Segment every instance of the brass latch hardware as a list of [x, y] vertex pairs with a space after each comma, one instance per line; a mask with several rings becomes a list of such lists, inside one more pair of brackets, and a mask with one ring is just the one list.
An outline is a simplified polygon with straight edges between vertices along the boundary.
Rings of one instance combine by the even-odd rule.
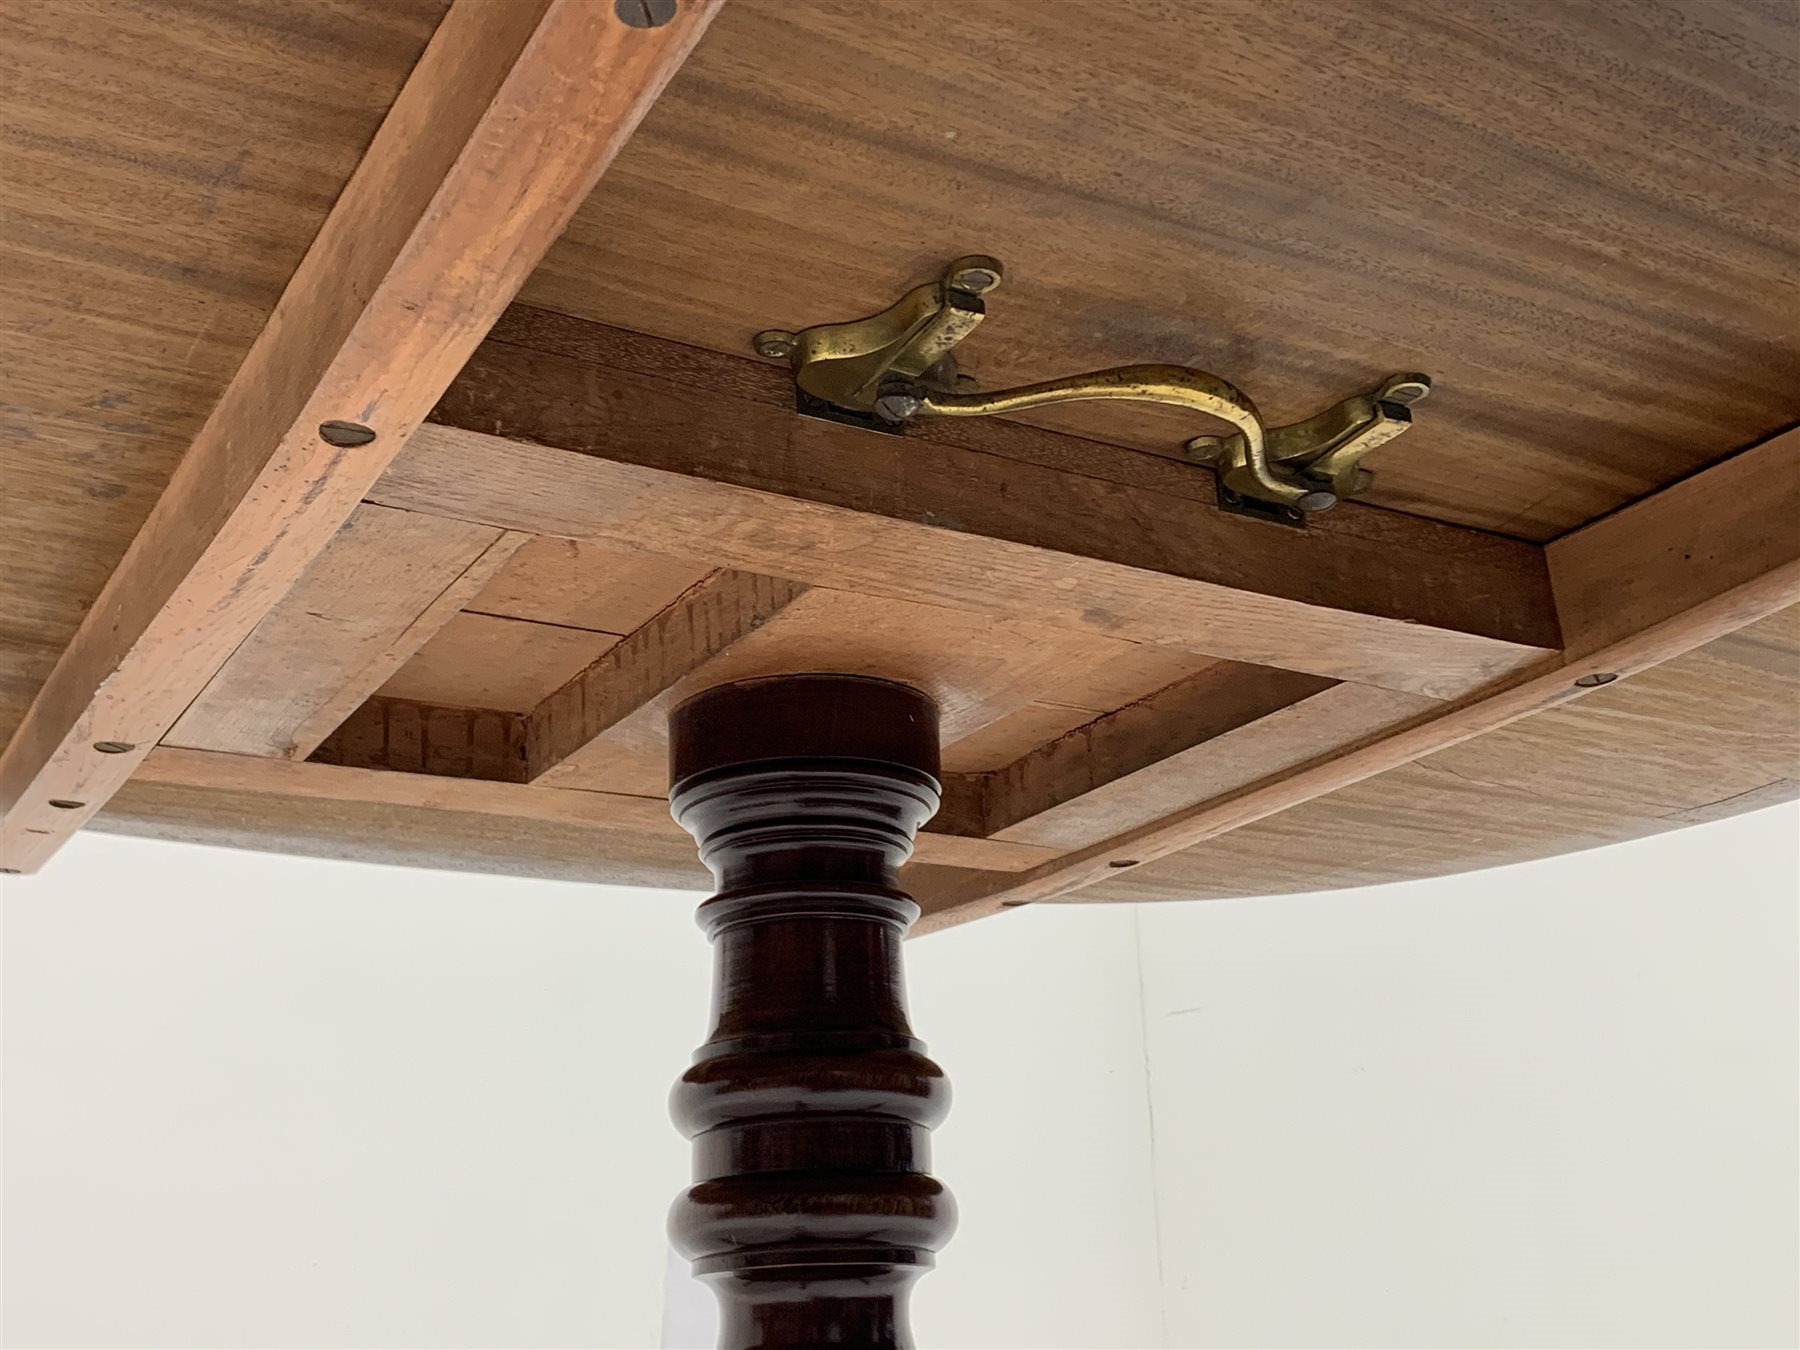
[[953, 350], [986, 316], [985, 295], [999, 286], [1004, 270], [996, 259], [975, 254], [952, 261], [938, 281], [915, 288], [880, 314], [850, 322], [759, 333], [754, 340], [758, 354], [791, 363], [802, 409], [896, 429], [918, 416], [993, 416], [1076, 400], [1143, 401], [1189, 408], [1235, 426], [1233, 435], [1195, 437], [1184, 446], [1186, 456], [1215, 468], [1223, 505], [1292, 524], [1366, 489], [1373, 475], [1360, 462], [1368, 452], [1403, 432], [1411, 422], [1409, 407], [1427, 394], [1431, 380], [1422, 374], [1399, 374], [1300, 423], [1267, 429], [1251, 399], [1226, 380], [1190, 367], [1160, 364], [1126, 366], [998, 391], [980, 392], [957, 366]]

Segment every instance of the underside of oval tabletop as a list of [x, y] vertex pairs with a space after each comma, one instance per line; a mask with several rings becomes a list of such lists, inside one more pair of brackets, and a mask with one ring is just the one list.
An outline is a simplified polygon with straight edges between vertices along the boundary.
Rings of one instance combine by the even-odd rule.
[[[408, 0], [363, 13], [324, 1], [110, 11], [47, 0], [8, 20], [0, 287], [6, 529], [0, 543], [0, 867], [36, 872], [78, 828], [418, 865], [702, 889], [710, 879], [667, 807], [670, 712], [717, 685], [808, 672], [897, 680], [936, 702], [942, 802], [901, 876], [930, 930], [1032, 903], [1288, 894], [1455, 873], [1671, 829], [1800, 795], [1800, 335], [1795, 10], [1696, 1], [1630, 9], [1352, 5], [1328, 25], [1309, 4], [1242, 4], [1186, 26], [1158, 3], [1115, 4], [1098, 42], [1087, 9], [1050, 0], [875, 7], [847, 0], [680, 2], [669, 24], [622, 25], [609, 4]], [[1273, 457], [1321, 410], [1359, 409], [1382, 428], [1317, 514], [1257, 500], [1216, 453], [1251, 403]], [[894, 358], [858, 392], [807, 367], [803, 329], [834, 326], [838, 348], [909, 296], [935, 365]], [[955, 415], [957, 398], [1122, 367], [1163, 401], [1024, 399], [987, 418]], [[1172, 402], [1147, 370], [1202, 376], [1231, 425]], [[1382, 401], [1397, 371], [1430, 376], [1423, 402]]]

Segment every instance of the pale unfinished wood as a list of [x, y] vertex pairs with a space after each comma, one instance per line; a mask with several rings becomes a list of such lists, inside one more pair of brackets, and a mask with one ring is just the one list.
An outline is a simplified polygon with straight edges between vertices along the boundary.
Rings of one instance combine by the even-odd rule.
[[[445, 771], [398, 772], [318, 762], [308, 763], [161, 747], [146, 758], [136, 776], [137, 782], [380, 805], [407, 806], [588, 826], [686, 840], [663, 799], [455, 776]], [[1024, 844], [932, 834], [918, 837], [916, 857], [922, 862], [952, 867], [1020, 871], [1053, 856], [1055, 850]], [[441, 723], [446, 736], [454, 734], [454, 722]], [[440, 753], [440, 762], [447, 764], [451, 756]]]
[[[1778, 502], [1714, 488], [1738, 481], [1737, 457], [1667, 490], [1671, 501], [1659, 509], [1655, 498], [1588, 528], [1576, 549], [1559, 559], [1559, 584], [1568, 594], [1599, 595], [1611, 587], [1632, 594], [1632, 631], [1608, 630], [1603, 645], [1563, 657], [1446, 708], [1433, 709], [1360, 746], [1302, 763], [1222, 795], [1175, 811], [1002, 883], [970, 878], [920, 898], [925, 910], [921, 931], [932, 931], [1006, 907], [1049, 899], [1106, 877], [1117, 868], [1160, 858], [1571, 700], [1608, 685], [1581, 682], [1629, 677], [1800, 602], [1800, 531], [1758, 530], [1755, 521], [1800, 518], [1800, 474], [1776, 475], [1761, 487]], [[1664, 561], [1654, 588], [1635, 585], [1646, 556]], [[1743, 552], [1728, 569], [1708, 566], [1713, 552], [1741, 543]], [[1759, 449], [1751, 449], [1748, 463], [1761, 465]]]
[[1422, 878], [1543, 858], [1721, 818], [1794, 798], [1800, 773], [1800, 608], [1788, 608], [1642, 673], [1392, 771], [1317, 798], [1138, 868], [1126, 869], [1062, 899], [1080, 901], [1132, 901], [1296, 894]]
[[[539, 533], [584, 538], [867, 594], [1019, 620], [1445, 697], [1540, 660], [1550, 648], [1432, 624], [1467, 599], [1537, 614], [1540, 641], [1554, 633], [1542, 577], [1462, 571], [1454, 558], [1437, 558], [1431, 584], [1411, 588], [1422, 607], [1410, 618], [1331, 606], [1356, 604], [1357, 578], [1346, 573], [1330, 595], [1315, 591], [1311, 566], [1334, 548], [1329, 536], [1243, 522], [1282, 537], [1260, 545], [1262, 561], [1209, 543], [1204, 534], [1225, 516], [1211, 508], [996, 459], [786, 415], [768, 426], [756, 462], [787, 466], [784, 478], [758, 468], [759, 489], [437, 425], [426, 425], [369, 494], [381, 503]], [[643, 444], [645, 456], [688, 439], [749, 455], [756, 427], [664, 428]], [[1354, 548], [1368, 566], [1371, 591], [1386, 589], [1402, 612], [1401, 580], [1424, 576], [1399, 551]], [[830, 447], [843, 432], [882, 443], [853, 457]], [[606, 454], [625, 456], [637, 448], [622, 435], [606, 439]], [[1253, 590], [1260, 569], [1272, 591]]]
[[620, 635], [552, 625], [465, 611], [454, 616], [438, 633], [380, 687], [385, 696], [466, 707], [527, 712], [619, 642]]
[[[631, 29], [604, 7], [579, 0], [527, 0], [501, 5], [462, 0], [441, 24], [263, 330], [0, 759], [0, 866], [33, 871], [121, 784], [338, 528], [437, 398], [636, 125], [717, 9], [717, 0], [691, 0], [661, 29]], [[328, 444], [319, 428], [337, 419], [372, 428], [375, 439], [354, 449]], [[103, 754], [96, 744], [133, 748]]]
[[1217, 664], [1211, 657], [1175, 648], [1143, 643], [1131, 645], [1114, 656], [1065, 672], [1053, 691], [946, 745], [941, 766], [950, 773], [967, 774], [1001, 769], [1049, 741]]
[[636, 552], [602, 548], [588, 541], [535, 537], [467, 604], [470, 611], [622, 635], [641, 627], [709, 573], [711, 568]]
[[[1265, 699], [1247, 698], [1235, 709], [1226, 699], [1198, 713], [1197, 720], [1212, 733], [1187, 746], [1146, 731], [1154, 745], [1170, 752], [1154, 758], [1145, 752], [1138, 768], [1130, 758], [1104, 758], [1096, 772], [1082, 762], [1088, 755], [1106, 748], [1103, 738], [1091, 747], [1065, 741], [1028, 760], [1016, 779], [1009, 773], [991, 791], [1004, 810], [1011, 778], [1026, 794], [1021, 808], [1043, 807], [995, 832], [994, 837], [1037, 843], [1068, 850], [1093, 845], [1187, 806], [1207, 801], [1287, 769], [1352, 748], [1420, 716], [1435, 705], [1419, 696], [1340, 682], [1295, 698], [1299, 686], [1272, 692]], [[1033, 769], [1049, 776], [1049, 782], [1035, 783]], [[1132, 748], [1128, 728], [1119, 738]]]
[[[1577, 700], [1135, 868], [1116, 871], [1062, 901], [1147, 901], [1294, 894], [1461, 872], [1611, 843], [1787, 798], [1782, 784], [1800, 782], [1800, 729], [1791, 713], [1800, 697], [1800, 608], [1791, 608]], [[690, 841], [528, 819], [134, 782], [113, 799], [95, 827], [155, 837], [402, 864], [623, 884], [705, 887]], [[950, 894], [972, 878], [966, 870], [914, 865], [908, 872], [919, 894]]]
[[994, 836], [1125, 777], [1164, 763], [1185, 751], [1333, 687], [1324, 677], [1218, 661], [1191, 675], [1097, 717], [1054, 739], [1048, 739], [1000, 770], [978, 775], [981, 828], [972, 832]]
[[[972, 535], [1057, 554], [1057, 571], [1018, 578], [1026, 554], [1012, 555], [1022, 596], [1003, 600], [1027, 618], [1023, 593], [1057, 591], [1080, 625], [1115, 636], [1190, 648], [1200, 625], [1223, 635], [1199, 650], [1259, 664], [1327, 663], [1315, 673], [1450, 697], [1556, 646], [1558, 640], [1540, 551], [1490, 536], [1348, 504], [1292, 531], [1218, 510], [1209, 470], [997, 422], [946, 428], [930, 420], [906, 437], [799, 416], [781, 370], [552, 316], [513, 310], [499, 336], [484, 343], [432, 414], [432, 423], [783, 496], [791, 502], [854, 509], [871, 544], [896, 535], [876, 520], [936, 527], [940, 556], [930, 569], [979, 587], [1004, 550], [966, 558], [963, 542]], [[867, 592], [867, 578], [824, 573], [842, 560], [822, 554], [805, 574], [784, 565], [732, 565]], [[698, 543], [670, 540], [681, 512], [665, 526], [648, 518], [632, 547], [684, 556]], [[716, 527], [706, 557], [737, 541]], [[583, 530], [540, 529], [582, 538]]]
[[[542, 781], [659, 795], [667, 791], [666, 718], [676, 704], [718, 684], [810, 669], [896, 680], [927, 692], [939, 705], [941, 734], [947, 742], [986, 725], [1129, 650], [1126, 643], [1069, 630], [814, 587], [797, 596], [763, 623], [732, 629], [706, 618], [694, 623], [703, 632], [729, 634], [708, 655], [647, 701], [633, 695], [633, 709], [566, 761], [547, 770]], [[667, 674], [662, 665], [652, 662], [648, 686]]]
[[980, 779], [1011, 764], [1037, 748], [1095, 720], [1103, 714], [1099, 710], [1035, 700], [962, 737], [943, 748], [941, 766], [945, 772], [966, 779], [972, 788]]
[[356, 510], [286, 595], [273, 607], [164, 738], [164, 743], [189, 748], [303, 759], [466, 604], [529, 536], [364, 504]]
[[[623, 165], [628, 192], [597, 197], [534, 283], [545, 302], [739, 348], [767, 323], [837, 317], [883, 303], [901, 272], [922, 281], [945, 254], [943, 243], [998, 248], [1013, 267], [993, 318], [970, 353], [985, 383], [1146, 356], [1193, 360], [1239, 377], [1277, 417], [1313, 406], [1389, 365], [1424, 365], [1443, 378], [1414, 432], [1376, 458], [1380, 498], [1415, 509], [1542, 536], [1632, 497], [1794, 413], [1792, 221], [1774, 216], [1793, 14], [1678, 0], [1627, 15], [1602, 12], [1419, 25], [1417, 13], [1357, 3], [1355, 22], [1323, 35], [1340, 49], [1335, 79], [1366, 82], [1377, 66], [1405, 97], [1319, 101], [1224, 120], [1194, 140], [1179, 118], [1041, 121], [1055, 99], [1102, 75], [1113, 108], [1167, 98], [1201, 38], [1160, 9], [1124, 6], [1106, 52], [1071, 37], [1050, 6], [1004, 0], [958, 16], [995, 49], [1033, 51], [1028, 68], [972, 84], [976, 51], [924, 54], [888, 40], [918, 17], [874, 16], [828, 1], [802, 9], [753, 1]], [[164, 5], [156, 16], [34, 6], [4, 36], [15, 69], [7, 120], [8, 468], [44, 504], [8, 525], [5, 697], [9, 719], [45, 674], [171, 464], [264, 317], [420, 45], [431, 6], [394, 1], [352, 23], [341, 6], [294, 3], [280, 21]], [[1226, 85], [1271, 88], [1319, 53], [1282, 36], [1315, 23], [1287, 0], [1235, 10], [1204, 41], [1232, 49]], [[1442, 162], [1486, 164], [1476, 192], [1443, 195], [1440, 162], [1414, 159], [1394, 176], [1393, 148], [1424, 112]], [[1636, 808], [1691, 800], [1665, 784], [1635, 787], [1634, 754], [1582, 762]], [[1547, 113], [1493, 96], [1522, 65], [1573, 94]], [[1478, 788], [1522, 815], [1548, 779], [1512, 764]], [[764, 110], [784, 60], [809, 75], [743, 150], [744, 108]], [[1130, 420], [1124, 439], [1167, 448], [1172, 429]], [[915, 144], [894, 129], [931, 103], [935, 129]], [[810, 271], [795, 287], [791, 242], [804, 227]], [[1646, 784], [1668, 779], [1673, 752], [1646, 754]], [[1695, 812], [1778, 784], [1730, 784]], [[1124, 409], [1076, 410], [1102, 435]], [[1705, 761], [1703, 699], [1690, 754]], [[1770, 702], [1771, 736], [1793, 705]], [[992, 239], [957, 239], [959, 229], [999, 230]]]
[[434, 795], [417, 805], [410, 796], [398, 803], [366, 800], [376, 793], [360, 788], [374, 779], [404, 779], [429, 786], [438, 780], [412, 775], [367, 772], [357, 791], [342, 796], [290, 791], [291, 784], [269, 781], [263, 767], [272, 763], [310, 772], [333, 766], [245, 759], [253, 768], [239, 785], [217, 785], [210, 776], [159, 781], [156, 767], [141, 770], [96, 818], [94, 828], [102, 831], [244, 849], [258, 849], [422, 869], [484, 872], [705, 893], [712, 889], [711, 878], [686, 835], [604, 825], [580, 811], [549, 819], [535, 814], [545, 804], [537, 790], [514, 785], [513, 793], [533, 793], [532, 799], [472, 806]]
[[528, 752], [532, 779], [566, 780], [587, 761], [582, 757], [601, 736], [666, 693], [681, 681], [794, 604], [806, 588], [784, 580], [724, 569], [702, 579], [597, 660], [548, 694], [529, 711]]

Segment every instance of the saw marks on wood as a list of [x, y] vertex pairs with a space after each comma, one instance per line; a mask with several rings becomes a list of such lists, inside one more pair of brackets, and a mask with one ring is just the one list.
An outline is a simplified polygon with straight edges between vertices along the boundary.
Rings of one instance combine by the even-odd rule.
[[[1009, 621], [938, 607], [814, 587], [603, 734], [586, 751], [545, 776], [548, 783], [659, 795], [667, 790], [663, 723], [674, 704], [707, 688], [730, 681], [807, 670], [867, 675], [896, 680], [925, 690], [939, 702], [944, 741], [950, 746], [1065, 688], [1106, 687], [1091, 674], [1119, 661], [1120, 669], [1109, 676], [1113, 689], [1130, 689], [1134, 696], [1152, 692], [1163, 677], [1157, 662], [1138, 659], [1132, 643], [1017, 620]], [[1125, 675], [1135, 659], [1146, 680], [1134, 688]]]
[[620, 641], [679, 598], [711, 570], [703, 566], [602, 548], [587, 542], [536, 537], [520, 549], [452, 621], [379, 691], [386, 696], [425, 703], [528, 713]]

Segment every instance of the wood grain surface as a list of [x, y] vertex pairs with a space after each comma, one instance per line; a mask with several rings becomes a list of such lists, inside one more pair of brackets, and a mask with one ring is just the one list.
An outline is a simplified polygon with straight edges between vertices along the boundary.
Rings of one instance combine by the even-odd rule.
[[[916, 665], [931, 624], [898, 643], [855, 607], [951, 611], [966, 673], [987, 624], [1042, 625], [1083, 655], [1049, 664], [1055, 688], [985, 667], [944, 761], [954, 776], [999, 774], [1036, 755], [1032, 785], [1061, 781], [1046, 749], [1123, 710], [1120, 746], [1176, 745], [1127, 709], [1227, 659], [1348, 681], [1134, 767], [1012, 825], [1075, 854], [993, 874], [968, 857], [913, 868], [923, 898], [1050, 896], [1078, 872], [1093, 899], [1276, 893], [1480, 867], [1708, 819], [1795, 794], [1800, 618], [1772, 612], [1800, 587], [1800, 442], [1762, 438], [1800, 419], [1800, 9], [1763, 0], [1552, 6], [1388, 0], [1077, 3], [736, 0], [536, 271], [426, 432], [361, 510], [416, 515], [420, 549], [324, 588], [362, 598], [308, 608], [306, 558], [331, 535], [236, 460], [196, 455], [133, 575], [96, 597], [187, 446], [211, 424], [254, 430], [289, 412], [347, 304], [382, 305], [378, 263], [432, 177], [401, 175], [373, 194], [344, 190], [445, 9], [440, 2], [44, 0], [0, 17], [0, 346], [9, 374], [0, 414], [0, 740], [69, 654], [1, 766], [7, 796], [64, 793], [83, 808], [8, 813], [4, 862], [31, 864], [132, 767], [124, 755], [69, 761], [67, 741], [175, 739], [301, 755], [378, 685], [354, 730], [406, 692], [438, 730], [420, 767], [511, 769], [525, 712], [720, 566], [791, 578], [848, 607], [797, 649], [754, 634], [737, 662], [755, 673], [825, 660]], [[1217, 514], [1210, 475], [1170, 455], [1196, 427], [1160, 412], [1089, 405], [1022, 422], [935, 423], [899, 439], [794, 419], [786, 372], [747, 355], [752, 332], [868, 314], [971, 248], [1000, 253], [1010, 272], [964, 357], [985, 388], [1141, 359], [1193, 363], [1239, 382], [1281, 423], [1412, 367], [1438, 380], [1412, 432], [1375, 453], [1374, 508], [1350, 503], [1299, 535]], [[312, 794], [245, 771], [128, 782], [101, 826], [420, 863], [702, 885], [681, 840], [607, 820], [532, 820], [380, 786], [349, 802]], [[509, 60], [505, 34], [550, 0], [480, 10], [491, 30], [440, 112], [406, 124], [445, 163]], [[201, 596], [164, 609], [195, 542], [230, 537], [193, 576], [251, 578], [219, 628]], [[661, 790], [653, 709], [610, 729], [619, 781]], [[514, 532], [546, 533], [483, 578], [470, 564], [420, 609], [426, 574], [458, 565], [430, 539], [518, 545]], [[1116, 871], [1094, 850], [1160, 806], [1180, 852]], [[1356, 703], [1329, 741], [1266, 740], [1287, 718]], [[344, 285], [304, 285], [294, 271], [316, 235]], [[531, 153], [493, 160], [538, 182], [555, 138], [530, 132]], [[248, 362], [259, 332], [305, 336], [289, 356]], [[1564, 686], [1599, 661], [1628, 677], [1576, 696]], [[329, 219], [349, 211], [367, 248], [332, 245]], [[280, 688], [288, 659], [333, 692]], [[260, 529], [230, 534], [231, 502], [251, 502]], [[325, 614], [349, 620], [342, 640], [309, 642]], [[1269, 795], [1268, 771], [1308, 786]], [[154, 656], [155, 678], [114, 678]]]
[[458, 614], [379, 688], [387, 696], [470, 707], [525, 713], [617, 643], [620, 635], [466, 611]]
[[[534, 347], [515, 346], [521, 325], [512, 321], [474, 359], [370, 498], [390, 505], [698, 560], [844, 589], [1014, 617], [1448, 698], [1538, 658], [1558, 642], [1539, 550], [1493, 536], [1349, 505], [1298, 531], [1218, 511], [1207, 470], [1166, 463], [1146, 477], [1142, 455], [1041, 432], [973, 442], [935, 434], [902, 437], [797, 415], [775, 371], [583, 324], [537, 320]], [[1020, 438], [1054, 443], [1029, 454], [1007, 453]]]
[[528, 536], [364, 504], [359, 507], [163, 738], [163, 744], [243, 754], [305, 759], [327, 735], [451, 622]]
[[[1143, 360], [1195, 364], [1237, 382], [1279, 423], [1310, 414], [1395, 370], [1424, 369], [1438, 381], [1411, 432], [1374, 454], [1374, 502], [1543, 541], [1800, 419], [1800, 8], [1783, 0], [1558, 4], [1487, 0], [1115, 0], [994, 0], [873, 5], [857, 0], [737, 0], [616, 167], [613, 190], [587, 204], [524, 291], [527, 302], [728, 352], [747, 352], [754, 332], [862, 317], [971, 250], [997, 254], [1010, 269], [985, 325], [958, 352], [988, 387]], [[1168, 452], [1190, 431], [1179, 418], [1092, 405], [1055, 414], [1082, 434]]]
[[[556, 823], [632, 836], [684, 838], [664, 797], [548, 787], [458, 771], [477, 761], [492, 762], [497, 748], [507, 742], [495, 714], [413, 707], [380, 699], [386, 726], [368, 731], [383, 738], [388, 763], [379, 768], [353, 763], [304, 762], [158, 747], [134, 781], [141, 787], [171, 788], [232, 796], [273, 797], [288, 803], [320, 802], [363, 807], [376, 828], [390, 809], [440, 812], [453, 817], [483, 816], [530, 824]], [[961, 870], [1020, 871], [1054, 858], [1056, 850], [1021, 842], [978, 839], [938, 833], [920, 837], [918, 855], [922, 863]], [[615, 862], [604, 854], [589, 861], [604, 870]], [[355, 735], [345, 737], [346, 758], [354, 758]], [[259, 803], [263, 809], [282, 810], [274, 803]], [[467, 842], [479, 845], [484, 835], [478, 833]], [[461, 851], [451, 847], [445, 858], [455, 858]]]
[[1716, 819], [1800, 796], [1800, 606], [1765, 618], [1687, 654], [1582, 698], [1266, 818], [1142, 867], [1117, 872], [1069, 898], [1098, 902], [1304, 893], [1449, 874], [1576, 851]]
[[[1800, 519], [1800, 475], [1777, 474], [1753, 497], [1714, 488], [1740, 482], [1744, 465], [1763, 466], [1767, 443], [1669, 488], [1583, 530], [1576, 553], [1550, 562], [1566, 591], [1585, 594], [1613, 590], [1631, 595], [1628, 625], [1601, 624], [1605, 640], [1581, 645], [1452, 704], [1427, 709], [1380, 734], [1134, 826], [1011, 880], [958, 879], [945, 890], [921, 892], [926, 930], [941, 928], [1007, 907], [1049, 899], [1267, 818], [1279, 812], [1591, 695], [1800, 604], [1800, 531], [1754, 528], [1768, 519]], [[1794, 686], [1790, 678], [1764, 689], [1764, 715], [1792, 723]], [[1656, 560], [1653, 584], [1635, 586], [1647, 557]], [[1715, 565], [1714, 557], [1733, 546], [1742, 549], [1729, 568]], [[1705, 735], [1703, 718], [1690, 734]], [[1768, 779], [1751, 786], [1765, 792]]]
[[448, 0], [392, 0], [374, 8], [340, 1], [251, 0], [231, 5], [185, 0], [95, 5], [45, 0], [5, 7], [0, 23], [0, 360], [6, 371], [0, 426], [0, 745], [9, 738], [256, 337], [442, 16]]
[[[1800, 608], [1796, 606], [1564, 706], [1260, 820], [1166, 858], [1115, 873], [1064, 898], [1077, 902], [1150, 901], [1295, 894], [1447, 874], [1586, 849], [1800, 797], [1800, 726], [1791, 714], [1800, 698]], [[245, 761], [257, 785], [146, 776], [126, 785], [94, 823], [103, 831], [394, 864], [703, 890], [711, 884], [684, 837], [546, 819], [319, 798], [279, 786], [263, 774], [270, 761]], [[946, 893], [981, 877], [979, 871], [914, 864], [912, 887]], [[1642, 762], [1619, 749], [1626, 742], [1643, 749]]]
[[583, 0], [462, 1], [440, 24], [253, 344], [0, 757], [0, 864], [16, 870], [35, 870], [120, 785], [348, 517], [375, 476], [405, 441], [595, 183], [708, 22], [720, 0], [692, 0], [663, 28], [637, 29]]
[[[611, 788], [618, 775], [638, 779], [653, 752], [656, 769], [661, 770], [667, 755], [659, 739], [618, 728], [655, 706], [666, 711], [670, 691], [797, 604], [806, 593], [806, 587], [778, 578], [722, 569], [704, 577], [601, 656], [546, 693], [527, 710], [527, 753], [531, 777], [548, 783], [577, 782], [596, 774]], [[632, 762], [615, 775], [606, 763], [609, 731]], [[666, 771], [655, 772], [647, 795], [660, 796], [667, 790]]]

